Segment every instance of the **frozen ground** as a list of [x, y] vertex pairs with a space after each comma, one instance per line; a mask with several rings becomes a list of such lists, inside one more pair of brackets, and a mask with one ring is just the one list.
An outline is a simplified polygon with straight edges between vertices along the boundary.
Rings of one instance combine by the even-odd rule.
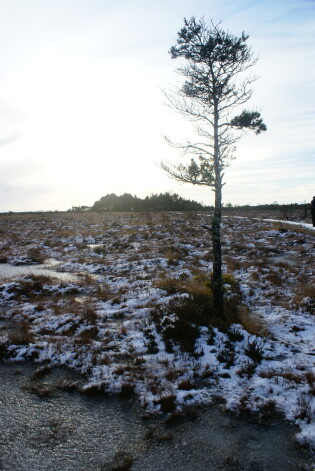
[[8, 266], [28, 266], [46, 260], [57, 260], [53, 270], [77, 274], [77, 280], [55, 278], [49, 275], [31, 274], [3, 279], [1, 285], [0, 356], [13, 362], [31, 359], [36, 362], [69, 366], [85, 375], [84, 390], [100, 389], [127, 395], [135, 394], [142, 406], [144, 413], [185, 413], [197, 404], [209, 403], [220, 398], [225, 407], [239, 414], [254, 414], [261, 423], [278, 412], [299, 426], [298, 441], [315, 448], [315, 351], [314, 340], [315, 292], [314, 229], [308, 224], [266, 220], [260, 218], [228, 217], [223, 219], [223, 247], [226, 294], [226, 306], [233, 324], [230, 328], [213, 319], [210, 326], [205, 322], [204, 310], [210, 302], [209, 277], [211, 266], [210, 216], [206, 213], [106, 213], [102, 214], [54, 214], [1, 216], [0, 270], [4, 273]]

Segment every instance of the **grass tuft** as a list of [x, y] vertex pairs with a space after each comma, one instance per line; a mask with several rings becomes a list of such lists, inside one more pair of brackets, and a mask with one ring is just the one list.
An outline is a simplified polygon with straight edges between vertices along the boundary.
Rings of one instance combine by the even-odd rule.
[[247, 356], [253, 360], [253, 362], [257, 364], [261, 362], [263, 358], [263, 345], [260, 340], [255, 339], [253, 340], [249, 340], [247, 344], [244, 348], [244, 352]]

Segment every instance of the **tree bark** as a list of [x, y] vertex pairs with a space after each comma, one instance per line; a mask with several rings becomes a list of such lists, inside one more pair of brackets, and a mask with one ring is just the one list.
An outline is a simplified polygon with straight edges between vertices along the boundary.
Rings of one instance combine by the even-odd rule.
[[214, 165], [215, 187], [215, 203], [214, 214], [212, 220], [212, 233], [213, 255], [212, 289], [213, 291], [213, 305], [214, 315], [216, 318], [223, 319], [224, 317], [223, 291], [222, 272], [221, 234], [221, 218], [222, 196], [222, 177], [220, 164], [219, 145], [218, 130], [219, 116], [217, 103], [214, 103]]

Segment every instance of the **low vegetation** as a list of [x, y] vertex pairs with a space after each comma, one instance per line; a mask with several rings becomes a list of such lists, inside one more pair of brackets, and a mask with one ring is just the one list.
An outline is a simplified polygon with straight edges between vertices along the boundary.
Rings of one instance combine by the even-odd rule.
[[[0, 255], [12, 269], [20, 259], [29, 265], [29, 272], [22, 276], [11, 276], [1, 281], [0, 356], [5, 361], [15, 362], [29, 359], [45, 366], [65, 365], [81, 373], [85, 379], [78, 388], [86, 393], [117, 393], [124, 397], [134, 397], [142, 404], [144, 414], [164, 413], [168, 416], [183, 414], [198, 404], [207, 404], [219, 396], [229, 410], [261, 414], [262, 419], [274, 410], [281, 412], [301, 427], [299, 439], [302, 443], [313, 444], [310, 425], [314, 422], [313, 340], [314, 328], [314, 233], [310, 230], [301, 235], [298, 225], [284, 230], [282, 226], [256, 218], [235, 218], [231, 215], [223, 218], [224, 262], [224, 298], [226, 317], [224, 322], [212, 314], [211, 267], [211, 245], [209, 237], [210, 214], [205, 211], [195, 212], [176, 212], [78, 213], [1, 216], [2, 238]], [[53, 259], [50, 274], [41, 274], [36, 271]], [[38, 390], [30, 383], [30, 389], [38, 395], [48, 395], [50, 391]], [[31, 255], [41, 255], [44, 265], [31, 259]]]

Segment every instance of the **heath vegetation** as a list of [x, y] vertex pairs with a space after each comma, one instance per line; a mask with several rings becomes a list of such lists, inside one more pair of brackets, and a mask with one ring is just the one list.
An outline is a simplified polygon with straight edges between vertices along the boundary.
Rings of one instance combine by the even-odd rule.
[[[282, 413], [300, 426], [299, 442], [313, 445], [315, 441], [312, 431], [315, 405], [313, 363], [314, 345], [314, 232], [304, 226], [265, 221], [258, 215], [241, 217], [227, 209], [222, 221], [223, 265], [224, 322], [213, 313], [211, 273], [212, 269], [212, 246], [209, 238], [210, 212], [201, 210], [192, 212], [120, 212], [40, 214], [1, 216], [2, 237], [0, 247], [3, 273], [1, 282], [0, 355], [3, 360], [13, 362], [30, 359], [45, 366], [64, 365], [81, 373], [85, 379], [78, 388], [86, 393], [94, 391], [119, 394], [138, 399], [145, 414], [182, 414], [199, 404], [207, 404], [219, 397], [230, 410], [267, 416], [272, 409]], [[21, 260], [28, 270], [27, 274], [6, 276], [5, 267], [20, 269]], [[42, 274], [36, 271], [42, 267], [51, 270]]]

